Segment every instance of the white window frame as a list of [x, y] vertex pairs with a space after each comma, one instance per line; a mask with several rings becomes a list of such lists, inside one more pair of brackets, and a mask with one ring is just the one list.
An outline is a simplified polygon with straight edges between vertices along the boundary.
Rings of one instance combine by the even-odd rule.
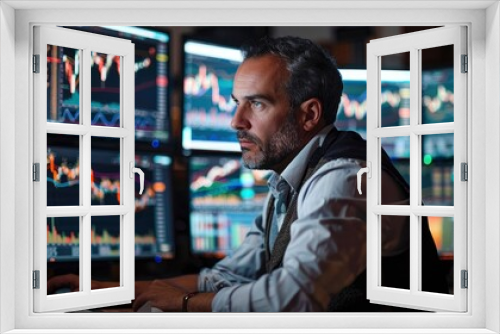
[[[467, 73], [461, 73], [461, 56], [467, 54], [466, 27], [457, 25], [436, 28], [418, 32], [373, 40], [367, 45], [367, 109], [371, 112], [367, 117], [367, 163], [371, 168], [371, 176], [367, 181], [367, 298], [373, 302], [390, 305], [402, 305], [424, 310], [443, 310], [464, 312], [467, 308], [467, 290], [461, 287], [461, 270], [467, 270], [467, 240], [466, 236], [467, 222], [467, 182], [460, 180], [461, 163], [467, 163], [466, 117], [467, 113]], [[454, 87], [454, 122], [425, 124], [422, 121], [422, 65], [422, 54], [423, 50], [447, 45], [453, 45]], [[453, 230], [453, 294], [432, 293], [427, 291], [422, 291], [422, 243], [422, 217], [434, 216], [454, 217]], [[454, 205], [449, 206], [427, 206], [423, 204], [422, 193], [422, 135], [448, 133], [453, 134], [454, 166]], [[383, 127], [381, 103], [381, 83], [382, 57], [409, 52], [410, 57], [410, 125], [398, 126]], [[396, 215], [407, 216], [409, 220], [410, 262], [409, 272], [410, 276], [409, 289], [398, 289], [381, 286], [382, 262], [381, 246], [382, 234], [381, 224], [383, 215]], [[400, 137], [408, 138], [410, 145], [410, 202], [406, 205], [394, 205], [382, 204], [382, 194], [381, 173], [382, 159], [381, 142], [383, 138]]]
[[[79, 181], [79, 205], [69, 206], [47, 206], [47, 185], [45, 168], [41, 167], [39, 181], [33, 184], [34, 214], [33, 218], [34, 236], [34, 269], [39, 271], [39, 288], [34, 291], [34, 312], [71, 311], [96, 307], [130, 303], [134, 298], [134, 233], [135, 229], [134, 190], [135, 185], [133, 177], [135, 143], [134, 102], [134, 46], [130, 41], [57, 27], [37, 26], [34, 29], [34, 52], [39, 55], [39, 72], [33, 75], [34, 141], [34, 162], [44, 166], [47, 158], [47, 134], [65, 134], [79, 137], [79, 158], [80, 164]], [[47, 102], [47, 44], [79, 50], [81, 59], [79, 64], [80, 80], [80, 117], [78, 124], [71, 124], [48, 122], [46, 114]], [[51, 217], [79, 217], [79, 292], [47, 296], [47, 249], [46, 220]], [[119, 127], [95, 126], [91, 125], [91, 51], [120, 57]], [[97, 216], [119, 216], [119, 255], [120, 281], [117, 287], [95, 290], [91, 290], [91, 220]], [[92, 138], [112, 138], [119, 141], [119, 162], [121, 204], [117, 205], [91, 205], [91, 148]]]
[[[461, 2], [437, 1], [416, 3], [412, 1], [397, 2], [383, 1], [295, 1], [181, 2], [102, 2], [4, 1], [0, 3], [0, 164], [0, 270], [0, 332], [25, 333], [42, 333], [44, 328], [52, 332], [69, 333], [68, 328], [85, 328], [90, 333], [116, 332], [126, 328], [128, 333], [142, 333], [147, 328], [164, 330], [160, 332], [175, 332], [175, 328], [190, 328], [192, 333], [205, 333], [209, 327], [215, 332], [234, 332], [233, 328], [251, 328], [258, 332], [266, 332], [263, 327], [278, 332], [304, 332], [305, 328], [320, 332], [340, 332], [351, 327], [350, 333], [392, 332], [403, 333], [436, 333], [432, 328], [442, 328], [439, 332], [489, 333], [500, 332], [500, 296], [500, 264], [497, 256], [486, 257], [485, 254], [499, 254], [500, 229], [497, 223], [500, 219], [500, 176], [497, 170], [500, 160], [498, 127], [500, 123], [498, 93], [500, 89], [500, 12], [497, 1], [465, 1]], [[321, 25], [332, 26], [423, 25], [464, 24], [469, 28], [469, 98], [468, 132], [470, 136], [469, 147], [470, 206], [468, 211], [470, 243], [468, 247], [469, 288], [468, 292], [469, 308], [467, 313], [407, 314], [230, 314], [129, 314], [123, 315], [61, 314], [39, 315], [32, 312], [31, 270], [32, 266], [26, 236], [32, 234], [30, 228], [31, 217], [30, 200], [25, 197], [31, 190], [31, 135], [32, 131], [31, 108], [27, 96], [31, 96], [30, 60], [32, 37], [32, 25], [56, 23], [67, 25], [157, 25], [161, 26], [200, 25]], [[103, 7], [111, 8], [121, 6], [143, 8], [149, 6], [164, 7], [153, 10], [126, 9], [103, 11]], [[67, 6], [84, 9], [74, 10], [62, 8]], [[298, 330], [278, 330], [291, 327]], [[7, 163], [15, 159], [15, 166]], [[11, 199], [13, 188], [16, 196]]]

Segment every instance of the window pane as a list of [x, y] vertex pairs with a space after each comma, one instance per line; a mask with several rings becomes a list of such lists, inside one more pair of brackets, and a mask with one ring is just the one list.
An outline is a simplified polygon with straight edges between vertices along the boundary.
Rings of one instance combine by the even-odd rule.
[[48, 134], [47, 137], [47, 206], [76, 206], [80, 205], [79, 168], [79, 136], [70, 135]]
[[91, 142], [91, 205], [120, 205], [120, 139], [116, 138], [92, 137]]
[[454, 189], [453, 185], [454, 179], [454, 175], [453, 171], [454, 165], [454, 134], [438, 134], [436, 135], [426, 135], [422, 136], [422, 199], [425, 205], [435, 205], [454, 206]]
[[[404, 137], [395, 137], [381, 138], [380, 140], [382, 148], [386, 152], [395, 168], [403, 177], [409, 187], [410, 181], [410, 138], [406, 136]], [[393, 178], [388, 175], [386, 170], [381, 176], [381, 190], [382, 200], [381, 204], [386, 205], [408, 205], [410, 204], [406, 195], [401, 191], [401, 187], [397, 185]]]
[[[47, 218], [47, 281], [53, 277], [61, 275], [72, 274], [79, 275], [80, 259], [79, 237], [80, 233], [80, 217], [67, 217], [55, 218]], [[63, 287], [53, 291], [48, 290], [48, 294], [56, 294], [72, 292], [70, 287]]]
[[79, 79], [81, 51], [76, 49], [66, 48], [47, 44], [47, 122], [72, 123], [79, 124], [80, 100], [80, 92]]
[[390, 55], [381, 57], [381, 120], [381, 126], [384, 127], [410, 125], [410, 60], [410, 52]]
[[408, 216], [381, 216], [381, 235], [382, 273], [382, 286], [409, 290], [410, 286], [410, 278], [409, 243], [410, 233]]
[[91, 279], [94, 280], [114, 282], [117, 283], [110, 287], [120, 286], [120, 230], [121, 216], [92, 216], [91, 221]]
[[120, 72], [121, 57], [113, 55], [100, 53], [92, 51], [91, 72], [91, 124], [102, 126], [120, 127], [120, 91], [121, 87]]
[[[428, 219], [428, 226], [437, 249], [439, 259], [437, 264], [433, 265], [422, 265], [422, 276], [423, 280], [422, 285], [422, 291], [437, 292], [449, 294], [453, 294], [454, 251], [454, 221], [453, 217], [423, 217]], [[443, 288], [440, 284], [437, 284], [436, 279], [440, 274], [446, 278], [446, 287]], [[432, 258], [426, 259], [424, 254], [423, 256], [423, 261], [432, 261]], [[426, 225], [422, 225], [423, 229]], [[424, 235], [424, 230], [421, 231]]]
[[422, 124], [426, 124], [446, 122], [454, 122], [454, 76], [453, 45], [439, 47], [421, 50], [422, 78]]

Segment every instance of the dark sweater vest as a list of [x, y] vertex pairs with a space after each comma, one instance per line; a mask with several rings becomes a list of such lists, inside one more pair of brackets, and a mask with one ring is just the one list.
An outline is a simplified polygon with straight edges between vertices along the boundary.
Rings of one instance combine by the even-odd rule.
[[[290, 240], [290, 226], [297, 218], [297, 194], [304, 183], [322, 166], [327, 162], [341, 158], [351, 158], [366, 161], [366, 141], [360, 137], [357, 133], [349, 131], [339, 131], [334, 128], [326, 137], [322, 146], [313, 153], [296, 194], [290, 201], [282, 226], [276, 238], [272, 252], [269, 248], [269, 236], [274, 207], [274, 199], [271, 195], [267, 210], [267, 218], [264, 243], [266, 258], [266, 269], [268, 273], [282, 266], [282, 261]], [[366, 269], [356, 278], [352, 284], [346, 287], [337, 294], [331, 296], [327, 311], [362, 312], [385, 311], [403, 311], [407, 309], [391, 307], [370, 303], [366, 298]], [[428, 224], [427, 217], [422, 217], [422, 290], [430, 292], [447, 293], [448, 289], [445, 277]], [[398, 255], [394, 256], [387, 256], [382, 258], [382, 286], [405, 289], [409, 289], [410, 280], [409, 273], [410, 254], [409, 249]], [[382, 169], [391, 176], [404, 193], [409, 197], [409, 185], [397, 170], [384, 150], [382, 150]]]

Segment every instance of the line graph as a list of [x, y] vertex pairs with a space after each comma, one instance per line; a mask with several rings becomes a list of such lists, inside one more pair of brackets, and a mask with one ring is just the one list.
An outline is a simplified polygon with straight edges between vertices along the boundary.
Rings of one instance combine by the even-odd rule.
[[206, 173], [202, 173], [201, 175], [195, 176], [193, 181], [190, 186], [192, 191], [196, 191], [203, 187], [207, 188], [213, 186], [215, 181], [227, 177], [227, 176], [236, 172], [240, 169], [241, 164], [238, 160], [234, 159], [235, 160], [229, 160], [221, 166], [214, 166], [210, 168]]
[[222, 157], [193, 157], [190, 162], [190, 185], [191, 205], [196, 208], [206, 207], [231, 208], [238, 210], [243, 208], [247, 209], [256, 207], [260, 208], [263, 203], [268, 191], [267, 183], [270, 173], [269, 171], [254, 171], [244, 168], [240, 160]]

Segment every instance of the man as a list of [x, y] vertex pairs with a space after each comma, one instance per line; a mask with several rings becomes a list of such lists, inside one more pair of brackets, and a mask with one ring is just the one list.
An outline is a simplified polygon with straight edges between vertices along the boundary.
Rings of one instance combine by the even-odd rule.
[[[228, 311], [237, 312], [258, 311], [379, 311], [383, 309], [366, 301], [366, 199], [356, 192], [356, 175], [359, 169], [365, 166], [366, 152], [365, 142], [354, 133], [338, 131], [334, 126], [343, 86], [340, 74], [333, 59], [321, 48], [308, 40], [290, 37], [276, 39], [264, 38], [244, 50], [245, 58], [235, 76], [232, 97], [238, 106], [231, 124], [237, 132], [244, 164], [251, 169], [270, 169], [274, 172], [269, 181], [270, 192], [261, 216], [257, 218], [243, 243], [230, 257], [226, 257], [210, 269], [203, 269], [199, 274], [136, 284], [136, 298], [133, 306], [136, 311], [147, 302], [164, 311]], [[382, 251], [384, 255], [382, 285], [409, 289], [409, 262], [408, 219], [401, 217], [386, 217], [383, 221]], [[382, 185], [383, 204], [407, 203], [409, 194], [407, 185], [384, 154]], [[424, 265], [432, 271], [432, 279], [423, 278], [426, 291], [445, 292], [446, 286], [444, 278], [437, 269], [438, 264], [437, 251], [424, 221]]]

